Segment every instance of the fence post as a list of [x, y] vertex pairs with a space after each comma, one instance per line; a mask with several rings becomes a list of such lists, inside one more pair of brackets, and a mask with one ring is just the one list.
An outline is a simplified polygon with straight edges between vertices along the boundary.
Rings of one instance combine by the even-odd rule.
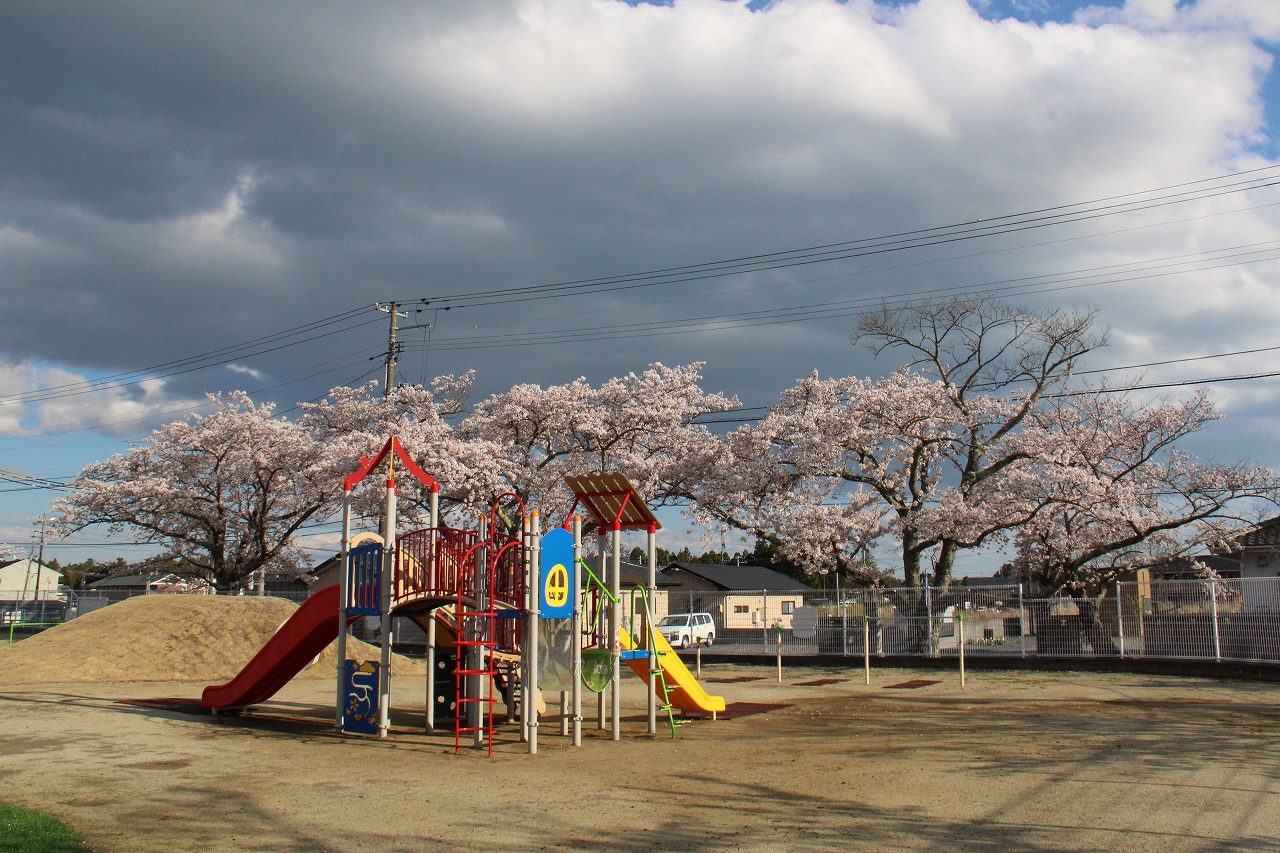
[[938, 653], [934, 640], [931, 585], [926, 581], [924, 588], [926, 609], [926, 623], [927, 649], [926, 654], [930, 657], [936, 657]]
[[864, 665], [865, 683], [870, 686], [870, 621], [871, 617], [864, 612]]
[[847, 608], [843, 597], [843, 592], [838, 592], [837, 613], [839, 614], [840, 620], [842, 643], [842, 656], [848, 656]]
[[761, 601], [761, 607], [759, 608], [761, 623], [762, 637], [763, 647], [766, 654], [769, 652], [769, 633], [767, 611], [767, 600], [762, 594]]
[[1122, 660], [1125, 656], [1125, 639], [1122, 612], [1121, 582], [1117, 580], [1115, 584], [1117, 617], [1117, 623], [1119, 638], [1119, 653]]
[[1210, 578], [1210, 591], [1213, 622], [1213, 630], [1214, 650], [1215, 660], [1221, 662], [1220, 632], [1217, 599], [1217, 578]]
[[1027, 644], [1026, 637], [1029, 627], [1030, 621], [1027, 617], [1024, 605], [1023, 596], [1023, 585], [1020, 581], [1017, 586], [1018, 594], [1018, 606], [1020, 625], [1020, 656], [1024, 659], [1027, 655]]

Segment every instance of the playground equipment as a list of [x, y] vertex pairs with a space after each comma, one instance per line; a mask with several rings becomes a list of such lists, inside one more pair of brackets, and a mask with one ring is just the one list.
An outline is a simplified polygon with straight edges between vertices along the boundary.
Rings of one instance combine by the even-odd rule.
[[[388, 735], [391, 680], [391, 623], [394, 616], [410, 617], [427, 632], [426, 728], [435, 731], [437, 655], [443, 646], [453, 646], [455, 752], [467, 740], [492, 752], [497, 686], [504, 695], [508, 722], [520, 721], [520, 739], [537, 753], [541, 672], [568, 671], [560, 681], [561, 734], [567, 735], [571, 720], [574, 745], [581, 745], [582, 686], [600, 690], [598, 725], [620, 740], [620, 664], [624, 661], [648, 683], [648, 732], [655, 733], [658, 707], [666, 714], [674, 737], [677, 724], [671, 709], [714, 714], [724, 709], [723, 698], [708, 696], [655, 629], [650, 606], [656, 586], [656, 533], [659, 523], [624, 475], [604, 474], [565, 478], [576, 497], [569, 524], [541, 535], [538, 512], [522, 512], [519, 533], [506, 533], [497, 501], [475, 531], [439, 525], [437, 481], [414, 463], [394, 437], [344, 481], [341, 583], [316, 592], [231, 682], [206, 688], [201, 705], [215, 711], [237, 710], [268, 699], [335, 639], [339, 646], [334, 728], [340, 733]], [[621, 531], [648, 531], [648, 574], [640, 626], [621, 624]], [[387, 472], [382, 540], [351, 546], [351, 496], [355, 486], [385, 461]], [[430, 526], [396, 536], [395, 460], [430, 491]], [[364, 615], [380, 617], [380, 660], [347, 661], [345, 627]], [[582, 518], [573, 512], [581, 507], [590, 516], [599, 537], [599, 575], [582, 560]], [[594, 618], [584, 619], [584, 604], [594, 607]], [[584, 571], [594, 584], [583, 584]], [[584, 680], [583, 660], [590, 663]]]

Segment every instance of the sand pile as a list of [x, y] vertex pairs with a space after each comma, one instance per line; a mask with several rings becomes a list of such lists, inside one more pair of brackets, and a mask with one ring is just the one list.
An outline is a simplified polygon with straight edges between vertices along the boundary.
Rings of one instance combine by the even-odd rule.
[[[188, 681], [223, 682], [236, 675], [298, 607], [283, 599], [263, 597], [152, 595], [136, 597], [101, 609], [9, 646], [0, 646], [0, 684], [141, 681]], [[300, 677], [333, 678], [336, 666], [336, 641]], [[378, 648], [349, 638], [348, 657], [376, 661]], [[396, 655], [394, 672], [423, 675], [423, 663]]]

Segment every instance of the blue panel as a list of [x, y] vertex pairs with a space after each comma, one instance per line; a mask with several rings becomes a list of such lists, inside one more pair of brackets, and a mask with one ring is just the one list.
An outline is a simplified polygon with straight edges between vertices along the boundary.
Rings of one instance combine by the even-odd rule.
[[552, 618], [565, 619], [572, 618], [577, 594], [573, 542], [572, 534], [562, 528], [555, 528], [542, 537], [540, 548], [539, 583], [539, 614], [541, 618]]
[[368, 543], [350, 550], [348, 554], [348, 592], [347, 611], [349, 615], [378, 616], [381, 611], [381, 589], [383, 554], [383, 545], [376, 543]]
[[378, 734], [378, 709], [379, 695], [378, 682], [379, 664], [375, 662], [360, 662], [353, 660], [345, 660], [345, 697], [342, 728], [344, 732], [359, 734]]

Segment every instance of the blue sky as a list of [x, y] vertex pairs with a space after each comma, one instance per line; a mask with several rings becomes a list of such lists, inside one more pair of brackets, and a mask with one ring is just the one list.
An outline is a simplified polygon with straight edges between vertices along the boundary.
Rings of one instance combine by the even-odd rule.
[[[1232, 0], [1137, 0], [1127, 3], [781, 0], [763, 5], [691, 0], [665, 4], [412, 0], [378, 3], [28, 3], [9, 4], [0, 47], [0, 255], [6, 310], [0, 318], [0, 470], [62, 479], [202, 404], [205, 392], [242, 388], [282, 409], [376, 374], [387, 331], [374, 301], [433, 299], [415, 308], [405, 340], [404, 381], [475, 369], [481, 395], [521, 382], [598, 381], [658, 362], [705, 361], [706, 387], [764, 406], [804, 373], [881, 375], [897, 367], [848, 344], [857, 305], [944, 288], [976, 291], [1020, 281], [1017, 300], [1039, 307], [1096, 307], [1113, 343], [1089, 365], [1097, 369], [1242, 353], [1105, 373], [1111, 381], [1165, 382], [1270, 370], [1275, 329], [1280, 322], [1280, 200], [1266, 179], [1277, 164], [1280, 93], [1273, 64], [1280, 33], [1280, 4]], [[648, 271], [993, 218], [1120, 196], [1134, 201], [1128, 211], [949, 245], [545, 302], [487, 301], [476, 293]], [[1213, 385], [1226, 417], [1195, 445], [1199, 453], [1280, 467], [1270, 422], [1279, 394], [1273, 379]], [[0, 490], [0, 541], [25, 543], [51, 492]], [[130, 554], [91, 530], [54, 551], [62, 560]], [[1175, 205], [1156, 205], [1161, 188], [1200, 187]]]

